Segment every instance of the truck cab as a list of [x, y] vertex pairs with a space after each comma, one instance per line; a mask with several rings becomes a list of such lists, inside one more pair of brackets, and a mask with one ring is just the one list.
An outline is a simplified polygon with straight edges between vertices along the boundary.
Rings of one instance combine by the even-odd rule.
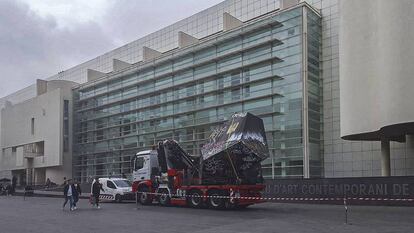
[[133, 177], [132, 192], [136, 193], [136, 197], [140, 203], [145, 204], [150, 204], [153, 200], [154, 196], [149, 194], [150, 193], [159, 192], [159, 187], [158, 178], [160, 174], [159, 167], [158, 159], [158, 155], [156, 150], [146, 150], [137, 153], [132, 161], [133, 173], [132, 171]]
[[133, 161], [133, 180], [136, 181], [148, 181], [152, 179], [153, 177], [158, 174], [153, 174], [157, 169], [158, 171], [158, 166], [157, 151], [153, 150], [147, 150], [137, 153]]

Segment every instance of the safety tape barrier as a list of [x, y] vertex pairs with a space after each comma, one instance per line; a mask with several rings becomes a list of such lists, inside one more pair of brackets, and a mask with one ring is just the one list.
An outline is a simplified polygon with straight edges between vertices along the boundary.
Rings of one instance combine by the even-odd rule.
[[[229, 196], [207, 195], [187, 195], [167, 194], [171, 197], [178, 198], [196, 197], [205, 198], [233, 199], [253, 200], [276, 201], [342, 201], [346, 200], [363, 201], [380, 201], [401, 202], [414, 202], [414, 198], [383, 198], [361, 197], [257, 197], [235, 196]], [[26, 191], [24, 192], [43, 191], [52, 191], [63, 187], [54, 187], [56, 188], [44, 189], [39, 189]], [[136, 192], [140, 194], [144, 193], [158, 196], [162, 195], [166, 195], [165, 193], [145, 192]], [[114, 199], [113, 195], [104, 195], [100, 194], [100, 199]]]
[[208, 195], [185, 195], [167, 194], [163, 193], [145, 192], [136, 192], [139, 194], [147, 194], [159, 196], [163, 195], [167, 195], [171, 197], [178, 198], [188, 198], [192, 197], [207, 198], [230, 199], [256, 200], [273, 201], [342, 201], [346, 200], [369, 201], [388, 201], [409, 202], [414, 202], [414, 198], [378, 198], [356, 197], [316, 197], [312, 198], [312, 197], [307, 198], [303, 197], [257, 197], [235, 196], [230, 196]]

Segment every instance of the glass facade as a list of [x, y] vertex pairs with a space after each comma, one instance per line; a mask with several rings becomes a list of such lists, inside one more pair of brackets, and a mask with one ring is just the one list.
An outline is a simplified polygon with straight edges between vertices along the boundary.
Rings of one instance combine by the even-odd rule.
[[323, 176], [323, 114], [322, 116], [323, 110], [323, 92], [321, 76], [321, 66], [319, 61], [321, 61], [321, 40], [322, 42], [321, 18], [315, 14], [308, 10], [307, 13], [307, 31], [308, 33], [306, 38], [307, 42], [307, 82], [308, 104], [308, 120], [309, 154], [309, 177], [319, 177]]
[[[321, 94], [319, 70], [320, 18], [304, 4], [288, 11], [274, 12], [246, 22], [240, 27], [229, 31], [216, 33], [200, 40], [199, 44], [181, 49], [174, 49], [155, 61], [134, 64], [129, 71], [112, 75], [103, 81], [82, 85], [75, 90], [74, 100], [75, 112], [74, 137], [74, 178], [83, 182], [94, 176], [105, 176], [131, 172], [130, 159], [139, 151], [149, 149], [158, 141], [170, 138], [177, 140], [189, 154], [199, 154], [200, 148], [213, 129], [221, 124], [235, 112], [250, 112], [259, 116], [264, 120], [271, 157], [263, 162], [263, 173], [266, 178], [289, 177], [303, 177], [304, 153], [310, 153], [311, 175], [321, 176]], [[304, 137], [304, 115], [308, 115], [309, 137]], [[310, 152], [304, 150], [304, 140], [309, 141]], [[308, 102], [309, 108], [306, 113], [304, 106], [304, 101]]]

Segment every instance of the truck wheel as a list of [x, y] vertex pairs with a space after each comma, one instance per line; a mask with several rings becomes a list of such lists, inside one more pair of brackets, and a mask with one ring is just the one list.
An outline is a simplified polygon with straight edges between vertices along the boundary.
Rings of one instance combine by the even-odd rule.
[[139, 192], [141, 192], [139, 196], [139, 200], [142, 205], [148, 205], [152, 203], [152, 197], [150, 193], [149, 195], [149, 188], [145, 186], [140, 189], [139, 188]]
[[120, 194], [116, 194], [115, 198], [115, 202], [120, 203], [122, 202], [122, 198]]
[[166, 190], [162, 190], [158, 193], [160, 193], [159, 198], [159, 202], [161, 206], [169, 206], [170, 204], [170, 196], [168, 191]]
[[225, 207], [225, 205], [226, 199], [222, 198], [223, 195], [224, 197], [223, 193], [218, 190], [213, 190], [209, 192], [209, 196], [208, 201], [209, 208], [214, 209], [224, 209]]
[[203, 201], [202, 192], [199, 190], [194, 190], [190, 192], [188, 197], [187, 198], [187, 204], [193, 208], [201, 208], [203, 205]]

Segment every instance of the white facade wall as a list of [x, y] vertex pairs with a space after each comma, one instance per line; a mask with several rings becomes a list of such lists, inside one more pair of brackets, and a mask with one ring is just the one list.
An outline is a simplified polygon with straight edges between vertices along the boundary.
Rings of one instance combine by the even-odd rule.
[[355, 135], [377, 131], [386, 126], [414, 121], [414, 109], [412, 103], [414, 96], [413, 88], [414, 84], [414, 67], [412, 63], [414, 59], [414, 48], [413, 44], [414, 36], [414, 1], [365, 0], [363, 2], [352, 0], [342, 2], [341, 29], [340, 45], [341, 63], [340, 71], [341, 77], [341, 114], [342, 118], [341, 125], [341, 136]]
[[[59, 80], [57, 81], [49, 81], [47, 84], [47, 92], [23, 102], [14, 105], [8, 104], [1, 110], [0, 147], [0, 171], [9, 171], [26, 169], [31, 167], [35, 169], [35, 173], [36, 181], [44, 182], [46, 176], [55, 182], [62, 180], [64, 176], [71, 176], [72, 160], [71, 146], [72, 140], [71, 136], [69, 138], [69, 151], [63, 152], [63, 144], [64, 100], [69, 100], [69, 135], [71, 135], [72, 122], [71, 116], [72, 114], [72, 87], [77, 83]], [[44, 142], [44, 149], [43, 156], [36, 156], [32, 159], [25, 158], [24, 145], [30, 144], [37, 142]], [[32, 117], [34, 120], [34, 130], [32, 135]], [[47, 168], [42, 173], [38, 168]], [[51, 171], [47, 169], [54, 167]], [[58, 170], [60, 172], [53, 172], [54, 170]]]

